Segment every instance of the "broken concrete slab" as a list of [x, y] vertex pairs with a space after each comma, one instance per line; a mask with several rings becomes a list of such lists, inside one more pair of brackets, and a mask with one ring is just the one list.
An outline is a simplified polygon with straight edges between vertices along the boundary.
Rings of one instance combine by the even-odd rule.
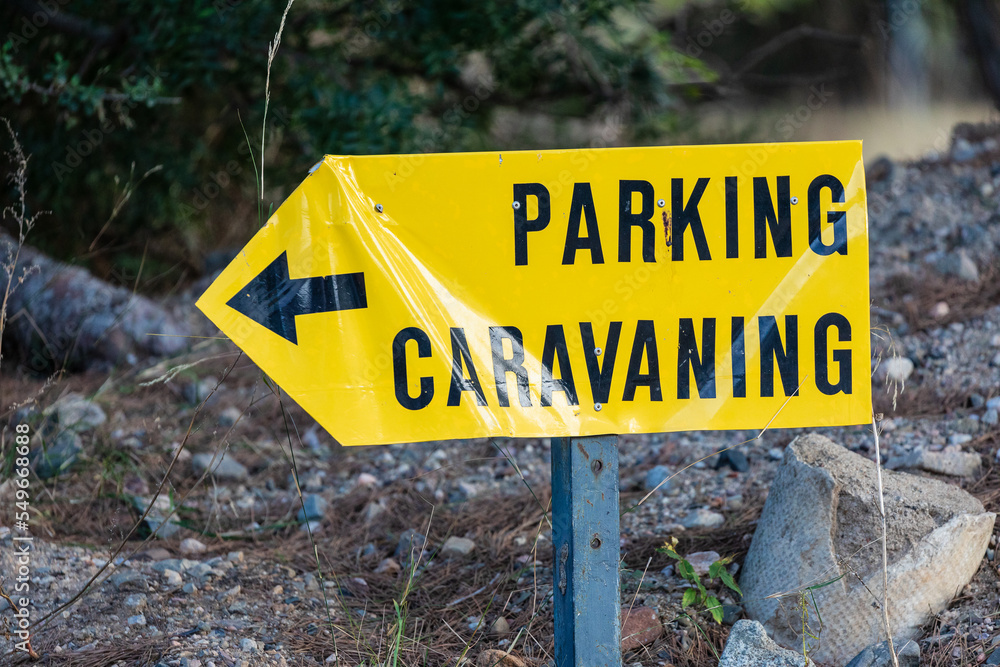
[[[820, 664], [845, 664], [866, 647], [884, 639], [883, 614], [877, 603], [883, 596], [881, 530], [875, 464], [821, 436], [809, 433], [790, 443], [771, 489], [743, 567], [741, 580], [747, 617], [760, 621], [778, 644], [788, 647], [802, 647], [802, 595], [809, 595], [806, 610], [811, 610], [813, 598], [823, 620], [822, 629], [811, 611], [808, 623], [820, 641], [806, 640], [816, 646], [812, 656]], [[996, 516], [964, 490], [943, 481], [883, 470], [887, 531], [889, 616], [894, 637], [915, 638], [930, 615], [943, 610], [975, 573], [985, 553]]]

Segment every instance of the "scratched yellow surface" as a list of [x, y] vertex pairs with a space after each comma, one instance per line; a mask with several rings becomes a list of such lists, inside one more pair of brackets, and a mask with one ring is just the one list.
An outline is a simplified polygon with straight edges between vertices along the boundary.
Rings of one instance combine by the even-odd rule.
[[[357, 445], [492, 436], [566, 436], [687, 430], [845, 425], [869, 422], [871, 409], [866, 195], [860, 141], [809, 143], [326, 158], [287, 199], [197, 302], [197, 307], [342, 444]], [[285, 251], [291, 279], [362, 272], [368, 307], [295, 316], [296, 344], [227, 305], [228, 301]], [[778, 370], [774, 370], [774, 396], [762, 396], [758, 318], [776, 317], [783, 346], [788, 344], [785, 315], [798, 318], [796, 395], [786, 397]], [[630, 262], [619, 262], [620, 184], [622, 180], [648, 181], [654, 190], [655, 262], [643, 261], [640, 228], [631, 229]], [[755, 258], [754, 178], [765, 179], [773, 206], [779, 208], [777, 182], [787, 175], [791, 193], [791, 257], [776, 257], [773, 237], [765, 236], [766, 258]], [[678, 397], [679, 321], [692, 318], [698, 354], [704, 355], [703, 319], [715, 318], [715, 398], [702, 397], [692, 374], [689, 399]], [[499, 405], [489, 327], [516, 327], [522, 334], [531, 406], [521, 407], [514, 373], [506, 374], [510, 407]], [[817, 201], [824, 243], [831, 244], [834, 232], [827, 212], [845, 212], [847, 254], [819, 255], [808, 247], [808, 185], [822, 175], [831, 175], [845, 187], [845, 203], [831, 202], [831, 189], [821, 190]], [[590, 249], [577, 250], [574, 264], [563, 265], [573, 190], [575, 184], [590, 184], [604, 262], [594, 265]], [[514, 186], [538, 182], [549, 192], [551, 218], [545, 229], [526, 233], [527, 265], [515, 265]], [[540, 406], [543, 344], [552, 325], [562, 325], [578, 405], [570, 405], [565, 391], [554, 391], [551, 406]], [[597, 346], [606, 346], [611, 321], [622, 323], [608, 401], [595, 405], [579, 323], [591, 322]], [[648, 381], [637, 388], [631, 402], [623, 396], [639, 320], [654, 322], [661, 400], [654, 400]], [[393, 339], [408, 326], [423, 331], [431, 343], [431, 355], [419, 357], [415, 341], [405, 346], [405, 395], [420, 397], [420, 378], [432, 378], [433, 392], [424, 408], [402, 406], [394, 380]], [[697, 207], [711, 259], [699, 257], [691, 228], [680, 238], [674, 222], [672, 179], [683, 179], [683, 199], [686, 203], [700, 177], [710, 179]], [[841, 342], [836, 328], [825, 329], [827, 382], [836, 384], [849, 367], [852, 391], [827, 394], [818, 389], [815, 324], [827, 312], [842, 315], [850, 325], [850, 340]], [[463, 331], [486, 405], [480, 406], [473, 391], [460, 392], [459, 405], [447, 405], [453, 372], [452, 327]], [[745, 397], [734, 397], [731, 324], [734, 315], [745, 318]], [[737, 178], [738, 257], [727, 257], [725, 177]], [[674, 262], [667, 232], [672, 244], [684, 243], [684, 260]], [[538, 201], [526, 197], [526, 219], [538, 216]], [[638, 372], [649, 373], [649, 348], [644, 348]], [[568, 379], [556, 358], [554, 378]], [[627, 206], [642, 206], [637, 194]], [[579, 236], [589, 236], [583, 220]], [[602, 349], [601, 365], [611, 357]]]

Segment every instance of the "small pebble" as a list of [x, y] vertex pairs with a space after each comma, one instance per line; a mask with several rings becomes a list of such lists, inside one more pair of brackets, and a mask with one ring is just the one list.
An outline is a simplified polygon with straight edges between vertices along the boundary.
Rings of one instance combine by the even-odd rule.
[[666, 465], [657, 465], [648, 471], [644, 480], [645, 489], [650, 492], [659, 486], [660, 491], [669, 488], [671, 481], [665, 481], [672, 475], [672, 471]]
[[194, 538], [187, 538], [182, 540], [179, 546], [179, 549], [182, 554], [189, 555], [204, 553], [207, 549], [206, 545]]
[[491, 634], [495, 637], [503, 637], [510, 633], [510, 627], [508, 621], [502, 616], [496, 619], [491, 626], [490, 629]]

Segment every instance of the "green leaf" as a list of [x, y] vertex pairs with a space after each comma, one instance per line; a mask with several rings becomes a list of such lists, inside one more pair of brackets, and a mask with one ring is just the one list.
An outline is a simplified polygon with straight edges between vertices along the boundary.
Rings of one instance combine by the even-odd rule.
[[658, 547], [655, 551], [666, 554], [669, 557], [676, 560], [681, 560], [681, 556], [669, 547]]
[[721, 624], [723, 615], [722, 607], [718, 599], [713, 596], [708, 596], [706, 600], [706, 605], [709, 612], [717, 623]]
[[697, 598], [697, 590], [693, 588], [689, 588], [684, 591], [682, 602], [682, 606], [687, 607], [692, 606], [696, 602]]
[[690, 563], [684, 559], [680, 559], [677, 564], [676, 569], [679, 576], [689, 581], [696, 582], [698, 581], [698, 577]]
[[724, 570], [724, 566], [720, 561], [716, 561], [710, 565], [709, 572], [709, 576], [712, 578], [718, 578], [720, 575], [720, 571]]
[[739, 587], [736, 583], [732, 576], [727, 570], [723, 569], [719, 577], [723, 584], [732, 590], [736, 592], [741, 595], [743, 595]]

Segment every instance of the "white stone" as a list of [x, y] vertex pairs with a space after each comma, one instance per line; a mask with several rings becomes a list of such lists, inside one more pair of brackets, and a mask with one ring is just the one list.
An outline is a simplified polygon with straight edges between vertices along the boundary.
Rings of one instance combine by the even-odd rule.
[[[802, 647], [802, 621], [798, 595], [808, 587], [824, 621], [820, 641], [812, 657], [821, 664], [845, 664], [866, 647], [883, 639], [882, 611], [871, 603], [882, 595], [881, 521], [878, 508], [875, 463], [813, 433], [794, 440], [772, 484], [743, 567], [741, 580], [747, 617], [762, 622], [781, 646]], [[985, 511], [980, 502], [956, 486], [937, 480], [884, 470], [882, 474], [887, 517], [888, 583], [889, 612], [895, 637], [916, 638], [931, 615], [941, 612], [971, 579], [981, 563], [993, 529], [995, 514]], [[817, 619], [809, 617], [815, 630]]]
[[182, 585], [183, 581], [182, 577], [178, 572], [168, 569], [163, 571], [163, 575], [165, 579], [167, 585], [174, 587]]
[[441, 555], [446, 558], [466, 557], [473, 552], [477, 546], [473, 540], [461, 537], [451, 536], [445, 541], [440, 550]]
[[889, 383], [904, 384], [914, 370], [914, 363], [908, 357], [893, 357], [884, 361], [886, 378]]
[[376, 477], [369, 473], [362, 473], [358, 475], [356, 482], [356, 486], [361, 487], [375, 487], [378, 485], [378, 481]]
[[187, 538], [182, 540], [179, 546], [179, 549], [182, 554], [190, 555], [204, 553], [207, 549], [206, 545], [194, 538]]
[[724, 516], [705, 508], [701, 508], [689, 513], [682, 521], [681, 525], [688, 529], [706, 528], [707, 529], [716, 528], [722, 525], [725, 521]]

